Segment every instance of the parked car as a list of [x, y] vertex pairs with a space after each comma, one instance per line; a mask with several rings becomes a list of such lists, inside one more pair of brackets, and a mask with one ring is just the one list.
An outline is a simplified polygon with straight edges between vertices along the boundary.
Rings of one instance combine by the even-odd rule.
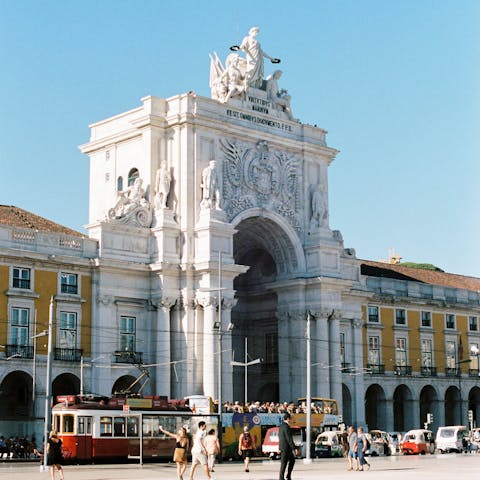
[[441, 453], [457, 452], [459, 453], [464, 450], [464, 438], [468, 437], [469, 433], [467, 427], [463, 426], [444, 426], [438, 428], [435, 441], [437, 450]]
[[340, 440], [339, 435], [342, 433], [335, 431], [325, 431], [317, 436], [315, 443], [314, 457], [343, 457], [343, 449]]
[[[279, 450], [279, 427], [271, 427], [266, 431], [264, 439], [262, 445], [262, 453], [268, 456], [273, 459], [278, 458], [280, 453]], [[301, 452], [301, 456], [305, 456], [304, 448], [304, 444], [302, 436], [302, 432], [301, 428], [293, 427], [291, 429], [294, 442], [296, 446]]]
[[369, 439], [371, 447], [371, 455], [384, 455], [388, 456], [396, 453], [396, 447], [394, 443], [393, 439], [389, 433], [384, 431], [378, 430], [371, 430], [368, 432], [370, 437]]
[[401, 450], [404, 455], [409, 454], [423, 454], [429, 453], [433, 454], [435, 450], [435, 442], [433, 437], [433, 433], [429, 430], [421, 429], [417, 429], [408, 431], [405, 435], [401, 445]]

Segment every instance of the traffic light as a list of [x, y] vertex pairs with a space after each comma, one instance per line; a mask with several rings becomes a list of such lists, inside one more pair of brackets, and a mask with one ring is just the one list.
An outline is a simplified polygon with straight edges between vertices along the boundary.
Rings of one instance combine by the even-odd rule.
[[427, 413], [427, 422], [428, 424], [432, 424], [434, 420], [433, 415], [432, 413]]

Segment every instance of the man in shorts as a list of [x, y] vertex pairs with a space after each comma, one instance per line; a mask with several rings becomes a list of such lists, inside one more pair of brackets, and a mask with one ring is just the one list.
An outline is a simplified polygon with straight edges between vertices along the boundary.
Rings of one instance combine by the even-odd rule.
[[349, 449], [347, 459], [348, 457], [348, 470], [350, 471], [354, 469], [354, 462], [355, 464], [355, 468], [358, 469], [357, 454], [357, 434], [353, 426], [350, 426], [348, 430], [348, 443]]
[[208, 466], [208, 458], [206, 449], [204, 443], [204, 439], [206, 435], [206, 429], [207, 427], [205, 421], [200, 421], [198, 425], [198, 429], [194, 436], [192, 450], [191, 449], [192, 459], [192, 464], [189, 477], [190, 480], [193, 480], [194, 473], [197, 466], [199, 464], [203, 465], [208, 479], [212, 479], [210, 473]]

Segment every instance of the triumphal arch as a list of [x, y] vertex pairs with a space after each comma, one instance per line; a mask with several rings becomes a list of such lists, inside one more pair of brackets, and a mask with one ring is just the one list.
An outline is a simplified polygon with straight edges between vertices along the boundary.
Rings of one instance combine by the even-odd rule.
[[[99, 255], [95, 262], [94, 357], [102, 359], [115, 351], [115, 362], [92, 376], [92, 390], [108, 394], [121, 378], [136, 375], [128, 361], [140, 361], [150, 373], [151, 381], [145, 392], [176, 397], [203, 393], [226, 400], [244, 399], [246, 384], [248, 400], [290, 401], [305, 395], [306, 337], [307, 313], [311, 312], [312, 394], [342, 399], [340, 356], [340, 325], [346, 322], [351, 328], [351, 342], [358, 344], [357, 360], [361, 363], [359, 267], [353, 250], [344, 248], [341, 233], [330, 229], [328, 197], [328, 168], [338, 152], [327, 144], [326, 130], [296, 120], [288, 92], [279, 86], [281, 79], [280, 60], [267, 54], [258, 41], [259, 28], [253, 27], [240, 44], [232, 46], [226, 55], [210, 54], [210, 99], [191, 92], [165, 99], [149, 96], [141, 99], [141, 106], [91, 125], [91, 139], [80, 149], [91, 158], [89, 236], [99, 241]], [[247, 369], [231, 364], [232, 359], [238, 363], [253, 363]], [[351, 381], [362, 382], [360, 375]]]

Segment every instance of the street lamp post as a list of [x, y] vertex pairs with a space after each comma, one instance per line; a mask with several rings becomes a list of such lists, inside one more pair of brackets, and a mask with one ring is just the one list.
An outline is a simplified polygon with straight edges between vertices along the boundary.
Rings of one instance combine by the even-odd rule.
[[51, 421], [51, 399], [52, 391], [51, 387], [52, 367], [53, 334], [54, 299], [52, 295], [50, 302], [49, 311], [48, 340], [47, 359], [45, 406], [44, 436], [44, 446], [43, 469], [47, 470], [47, 455], [46, 450], [48, 439], [48, 434]]
[[306, 373], [307, 377], [306, 382], [306, 446], [307, 444], [306, 453], [306, 458], [304, 459], [304, 463], [307, 464], [311, 463], [311, 447], [310, 449], [311, 441], [311, 315], [310, 310], [307, 314], [307, 321], [306, 338], [307, 342], [306, 349]]

